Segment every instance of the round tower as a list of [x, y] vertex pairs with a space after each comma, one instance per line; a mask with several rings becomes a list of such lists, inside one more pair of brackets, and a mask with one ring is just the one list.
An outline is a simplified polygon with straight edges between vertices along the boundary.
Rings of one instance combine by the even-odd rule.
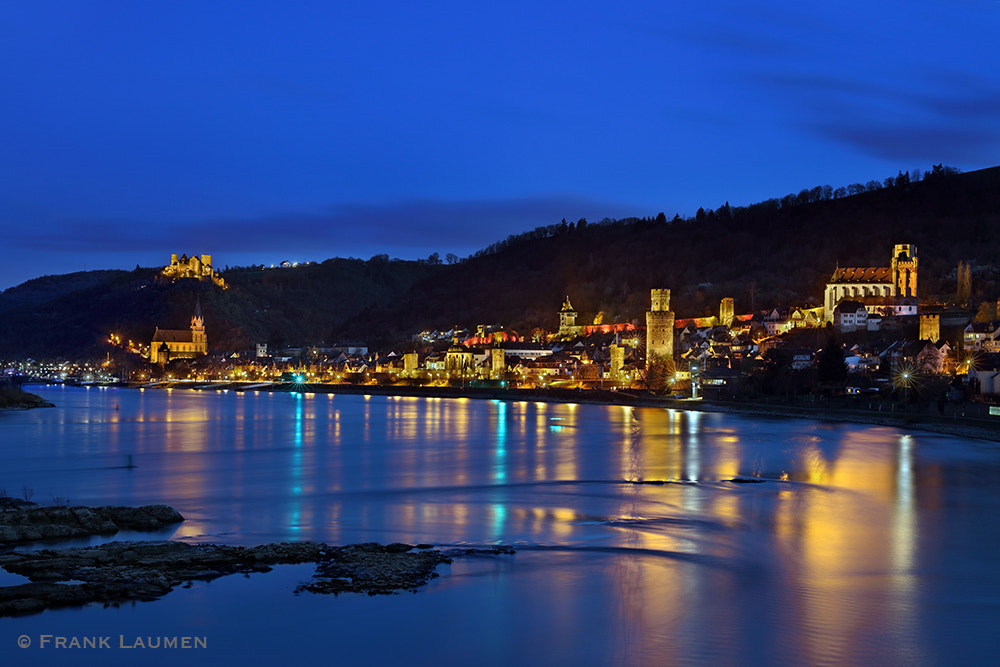
[[656, 357], [673, 359], [673, 341], [674, 313], [669, 311], [670, 289], [651, 289], [651, 309], [646, 313], [647, 365]]

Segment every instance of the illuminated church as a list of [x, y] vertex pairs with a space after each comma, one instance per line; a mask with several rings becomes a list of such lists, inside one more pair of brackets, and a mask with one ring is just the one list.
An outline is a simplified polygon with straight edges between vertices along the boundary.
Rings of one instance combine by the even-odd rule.
[[869, 314], [896, 315], [917, 315], [917, 246], [910, 244], [898, 244], [894, 246], [889, 267], [837, 268], [827, 283], [824, 296], [824, 321], [832, 322], [837, 304], [846, 300], [857, 301], [864, 305]]
[[177, 359], [190, 359], [207, 354], [207, 339], [199, 300], [191, 320], [191, 326], [189, 330], [169, 330], [156, 328], [150, 347], [150, 363], [163, 363]]

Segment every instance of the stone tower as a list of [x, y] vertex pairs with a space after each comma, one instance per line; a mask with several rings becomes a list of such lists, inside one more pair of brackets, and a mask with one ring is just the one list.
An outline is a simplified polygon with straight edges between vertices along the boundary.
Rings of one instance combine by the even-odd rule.
[[647, 361], [648, 366], [655, 357], [673, 359], [673, 341], [674, 313], [669, 310], [670, 304], [670, 289], [651, 289], [651, 309], [646, 313]]
[[921, 314], [919, 317], [919, 340], [924, 340], [936, 343], [940, 338], [940, 316], [937, 314]]
[[735, 318], [734, 298], [728, 297], [722, 299], [720, 306], [720, 313], [719, 320], [720, 324], [730, 329]]
[[490, 374], [492, 378], [497, 379], [501, 378], [506, 370], [505, 351], [503, 348], [497, 347], [490, 348]]
[[612, 382], [618, 383], [624, 379], [624, 368], [625, 364], [624, 359], [625, 348], [618, 344], [613, 344], [609, 346], [610, 358], [609, 376]]
[[583, 335], [584, 327], [576, 324], [577, 317], [577, 313], [570, 302], [568, 295], [559, 313], [560, 319], [560, 325], [558, 334], [563, 340]]
[[417, 352], [408, 352], [403, 355], [404, 369], [404, 374], [408, 377], [414, 377], [419, 369], [419, 356]]
[[898, 244], [894, 246], [891, 264], [891, 274], [896, 297], [917, 297], [917, 250], [914, 244]]
[[560, 312], [560, 333], [564, 333], [572, 330], [576, 325], [577, 312], [572, 307], [569, 296], [567, 296]]

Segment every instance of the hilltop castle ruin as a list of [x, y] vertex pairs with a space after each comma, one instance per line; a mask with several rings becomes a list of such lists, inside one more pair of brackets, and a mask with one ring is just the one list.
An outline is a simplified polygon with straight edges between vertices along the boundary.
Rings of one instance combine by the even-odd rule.
[[213, 269], [210, 255], [191, 256], [189, 259], [186, 255], [171, 254], [171, 264], [163, 268], [160, 274], [162, 278], [172, 281], [180, 279], [196, 279], [202, 281], [209, 281], [224, 289], [228, 287], [218, 271]]

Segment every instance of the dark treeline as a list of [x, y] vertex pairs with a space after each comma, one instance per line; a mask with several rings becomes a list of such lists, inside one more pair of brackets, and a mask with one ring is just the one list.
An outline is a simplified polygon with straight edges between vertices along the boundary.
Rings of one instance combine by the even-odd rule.
[[924, 300], [954, 298], [958, 262], [971, 267], [971, 304], [1000, 297], [1000, 240], [993, 231], [1000, 228], [1000, 167], [962, 174], [938, 164], [925, 174], [903, 172], [884, 181], [840, 187], [820, 186], [748, 206], [702, 209], [692, 218], [657, 216], [616, 220], [561, 222], [508, 237], [464, 259], [433, 255], [421, 261], [402, 261], [381, 254], [369, 259], [336, 259], [289, 268], [236, 267], [223, 271], [229, 290], [187, 280], [167, 285], [156, 280], [157, 269], [91, 272], [40, 278], [0, 293], [0, 357], [25, 356], [44, 358], [100, 353], [108, 332], [147, 342], [155, 328], [187, 328], [194, 302], [200, 298], [212, 349], [237, 350], [261, 341], [281, 347], [361, 340], [374, 347], [403, 345], [417, 331], [498, 323], [525, 335], [535, 328], [557, 328], [559, 306], [568, 294], [580, 315], [577, 323], [643, 322], [651, 287], [672, 289], [672, 308], [680, 318], [716, 314], [721, 297], [734, 297], [738, 312], [819, 303], [825, 282], [836, 266], [886, 266], [895, 243], [915, 243], [920, 253], [920, 292]]
[[744, 207], [721, 206], [686, 219], [662, 214], [646, 218], [607, 219], [596, 223], [565, 221], [508, 237], [453, 266], [447, 274], [416, 283], [404, 298], [384, 309], [371, 309], [359, 323], [362, 327], [345, 326], [343, 330], [359, 336], [363, 331], [400, 333], [418, 328], [447, 328], [456, 324], [502, 323], [524, 335], [534, 327], [555, 328], [561, 300], [568, 294], [580, 315], [579, 323], [589, 323], [600, 314], [603, 322], [642, 322], [652, 287], [672, 289], [672, 308], [681, 318], [715, 314], [722, 297], [734, 297], [738, 312], [796, 305], [819, 305], [826, 280], [837, 266], [887, 266], [894, 243], [916, 243], [920, 258], [920, 292], [925, 300], [946, 300], [955, 294], [958, 261], [972, 264], [972, 300], [997, 298], [1000, 240], [990, 232], [1000, 221], [1000, 168], [962, 174], [938, 164], [925, 174], [902, 172], [884, 181], [836, 188], [821, 186]]

